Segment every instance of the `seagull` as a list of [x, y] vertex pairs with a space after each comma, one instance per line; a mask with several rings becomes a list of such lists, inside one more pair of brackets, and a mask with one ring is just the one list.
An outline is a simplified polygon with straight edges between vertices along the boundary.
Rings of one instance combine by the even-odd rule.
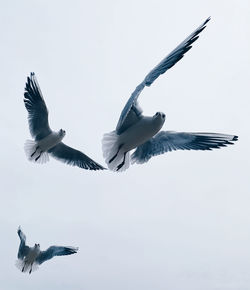
[[[145, 86], [150, 86], [160, 75], [165, 73], [170, 68], [176, 64], [192, 46], [192, 43], [196, 41], [210, 19], [210, 17], [182, 42], [169, 54], [152, 70], [148, 74], [140, 84], [136, 88], [128, 100], [121, 114], [115, 130], [109, 133], [104, 134], [102, 141], [102, 149], [104, 158], [107, 165], [110, 170], [120, 172], [129, 168], [130, 163], [136, 163], [141, 164], [147, 162], [151, 157], [175, 150], [211, 150], [217, 148], [224, 147], [231, 144], [239, 138], [237, 136], [217, 133], [189, 133], [169, 131], [160, 131], [165, 121], [166, 115], [161, 112], [157, 112], [153, 117], [143, 116], [142, 111], [138, 103], [138, 98]], [[130, 151], [135, 150], [130, 158]]]
[[41, 251], [40, 248], [40, 244], [35, 244], [34, 247], [30, 247], [26, 245], [26, 237], [24, 233], [22, 231], [20, 225], [17, 231], [20, 239], [20, 244], [17, 257], [18, 257], [18, 259], [16, 263], [16, 265], [23, 273], [27, 272], [32, 273], [32, 271], [37, 270], [39, 265], [52, 258], [55, 256], [58, 256], [69, 255], [77, 253], [78, 249], [78, 248], [73, 247], [53, 246], [49, 247], [46, 251]]
[[61, 129], [57, 132], [51, 130], [48, 120], [48, 111], [39, 86], [34, 73], [31, 73], [27, 80], [24, 96], [24, 103], [28, 113], [28, 118], [30, 133], [35, 140], [27, 140], [24, 146], [25, 152], [29, 160], [38, 163], [44, 163], [49, 161], [49, 155], [67, 164], [80, 167], [80, 168], [92, 170], [101, 170], [106, 169], [83, 153], [64, 144], [62, 140], [66, 134], [65, 130]]

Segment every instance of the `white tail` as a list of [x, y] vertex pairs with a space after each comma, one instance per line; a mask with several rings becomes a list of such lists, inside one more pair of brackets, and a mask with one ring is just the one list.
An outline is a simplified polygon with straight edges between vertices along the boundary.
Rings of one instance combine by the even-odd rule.
[[114, 171], [121, 172], [129, 168], [130, 162], [130, 154], [128, 151], [126, 154], [124, 164], [120, 169], [118, 169], [119, 165], [123, 163], [124, 157], [124, 151], [121, 145], [121, 147], [120, 148], [119, 139], [119, 135], [117, 135], [115, 131], [112, 131], [112, 132], [104, 134], [102, 141], [102, 146], [103, 156], [107, 165], [110, 170]]
[[37, 263], [33, 263], [32, 268], [30, 263], [26, 263], [24, 260], [18, 259], [15, 264], [18, 269], [24, 273], [29, 272], [31, 273], [32, 272], [36, 271], [38, 269], [38, 265]]
[[24, 143], [24, 148], [27, 158], [31, 161], [42, 164], [48, 162], [49, 160], [49, 156], [47, 152], [41, 152], [41, 150], [38, 145], [36, 141], [30, 140], [26, 140], [25, 145]]

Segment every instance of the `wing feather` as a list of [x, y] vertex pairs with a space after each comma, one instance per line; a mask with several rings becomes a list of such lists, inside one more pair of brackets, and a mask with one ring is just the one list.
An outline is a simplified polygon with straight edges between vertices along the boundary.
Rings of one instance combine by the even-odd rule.
[[22, 231], [20, 225], [17, 231], [18, 234], [20, 239], [20, 243], [17, 257], [22, 260], [29, 253], [30, 247], [26, 245], [26, 237], [24, 233]]
[[136, 116], [138, 121], [140, 118], [143, 111], [139, 108], [137, 100], [141, 92], [145, 86], [150, 86], [160, 75], [164, 73], [170, 68], [176, 64], [184, 55], [187, 51], [191, 49], [193, 43], [199, 38], [199, 34], [205, 29], [207, 23], [210, 19], [210, 17], [203, 23], [191, 34], [182, 42], [169, 54], [154, 68], [150, 71], [144, 79], [142, 83], [137, 86], [135, 90], [130, 97], [121, 113], [116, 129], [117, 134], [119, 135], [132, 125], [134, 122], [133, 118]]
[[84, 169], [95, 170], [101, 170], [106, 169], [83, 153], [66, 145], [62, 142], [61, 142], [55, 146], [48, 151], [53, 157], [65, 163], [73, 166], [77, 166]]
[[31, 136], [35, 138], [36, 141], [41, 140], [52, 132], [49, 126], [48, 119], [48, 111], [39, 86], [34, 73], [31, 73], [27, 80], [24, 96], [24, 103], [26, 108], [28, 112], [28, 119]]
[[177, 150], [208, 150], [217, 149], [228, 145], [232, 145], [234, 141], [238, 140], [238, 136], [215, 133], [184, 133], [168, 131], [161, 131], [148, 141], [141, 145], [137, 147], [136, 151], [132, 155], [132, 163], [144, 163], [148, 161], [151, 157]]
[[36, 257], [36, 262], [39, 264], [41, 264], [46, 261], [54, 257], [55, 256], [69, 255], [77, 253], [78, 249], [78, 248], [71, 247], [55, 246], [51, 246], [45, 251], [41, 251], [37, 258]]

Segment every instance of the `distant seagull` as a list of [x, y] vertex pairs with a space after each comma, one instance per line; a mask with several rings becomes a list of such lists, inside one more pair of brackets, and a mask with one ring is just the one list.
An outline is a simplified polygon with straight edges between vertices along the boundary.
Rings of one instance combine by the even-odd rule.
[[198, 36], [205, 27], [210, 18], [209, 18], [200, 26], [156, 66], [145, 78], [142, 83], [138, 85], [127, 102], [121, 114], [115, 131], [105, 134], [102, 141], [102, 148], [104, 157], [109, 169], [115, 171], [124, 171], [130, 166], [130, 150], [136, 149], [132, 156], [132, 163], [146, 163], [151, 157], [174, 150], [211, 150], [215, 148], [223, 147], [237, 140], [237, 136], [213, 133], [181, 133], [170, 131], [162, 131], [158, 133], [162, 127], [165, 121], [165, 113], [158, 112], [152, 117], [147, 117], [142, 115], [142, 110], [139, 106], [137, 100], [139, 95], [145, 86], [149, 86], [162, 74], [178, 62], [191, 47], [191, 44], [198, 39]]
[[67, 132], [61, 129], [57, 132], [51, 130], [48, 121], [48, 111], [40, 89], [34, 73], [31, 73], [30, 77], [28, 77], [25, 89], [24, 98], [25, 106], [28, 112], [28, 117], [30, 132], [35, 141], [31, 140], [27, 140], [24, 147], [28, 159], [37, 163], [44, 163], [49, 161], [49, 154], [53, 157], [65, 163], [85, 169], [94, 170], [101, 170], [106, 169], [100, 165], [83, 153], [68, 146], [61, 142]]
[[26, 237], [19, 226], [17, 233], [18, 233], [20, 240], [20, 244], [18, 252], [18, 259], [16, 263], [16, 266], [23, 272], [29, 272], [30, 275], [32, 271], [37, 270], [39, 265], [55, 256], [58, 256], [69, 255], [77, 253], [78, 249], [73, 247], [53, 246], [49, 247], [46, 251], [41, 251], [40, 249], [40, 245], [35, 243], [34, 247], [30, 247], [26, 245]]

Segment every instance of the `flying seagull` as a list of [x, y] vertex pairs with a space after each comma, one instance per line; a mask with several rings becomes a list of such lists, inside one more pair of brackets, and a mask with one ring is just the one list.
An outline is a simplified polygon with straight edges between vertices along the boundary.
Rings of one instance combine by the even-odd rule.
[[29, 272], [30, 275], [32, 271], [37, 270], [39, 265], [48, 260], [49, 260], [55, 256], [58, 256], [69, 255], [77, 253], [78, 249], [78, 248], [73, 247], [53, 246], [49, 247], [46, 251], [41, 251], [40, 248], [40, 244], [35, 244], [34, 247], [30, 247], [26, 245], [26, 237], [19, 226], [17, 233], [18, 233], [20, 240], [20, 244], [17, 257], [18, 257], [18, 259], [16, 263], [16, 266], [23, 272]]
[[48, 111], [39, 86], [34, 73], [31, 73], [27, 80], [24, 96], [24, 103], [28, 113], [28, 118], [30, 133], [35, 140], [27, 140], [24, 147], [28, 159], [37, 163], [44, 163], [49, 161], [49, 155], [65, 163], [85, 169], [94, 170], [101, 170], [106, 169], [100, 165], [83, 153], [64, 144], [62, 141], [66, 133], [62, 128], [57, 132], [51, 130], [48, 120]]
[[[102, 141], [102, 145], [103, 155], [109, 169], [115, 171], [121, 172], [127, 169], [131, 163], [146, 163], [151, 157], [175, 150], [209, 150], [226, 146], [237, 140], [238, 136], [214, 133], [182, 133], [171, 131], [163, 131], [159, 132], [165, 121], [165, 114], [161, 112], [157, 112], [154, 116], [150, 117], [142, 115], [142, 110], [138, 104], [137, 100], [141, 92], [145, 86], [149, 86], [162, 74], [177, 63], [192, 46], [192, 43], [196, 41], [210, 19], [210, 17], [181, 43], [153, 69], [136, 88], [128, 100], [122, 112], [115, 130], [109, 133], [104, 134]], [[136, 149], [132, 155], [130, 159], [130, 150]]]

